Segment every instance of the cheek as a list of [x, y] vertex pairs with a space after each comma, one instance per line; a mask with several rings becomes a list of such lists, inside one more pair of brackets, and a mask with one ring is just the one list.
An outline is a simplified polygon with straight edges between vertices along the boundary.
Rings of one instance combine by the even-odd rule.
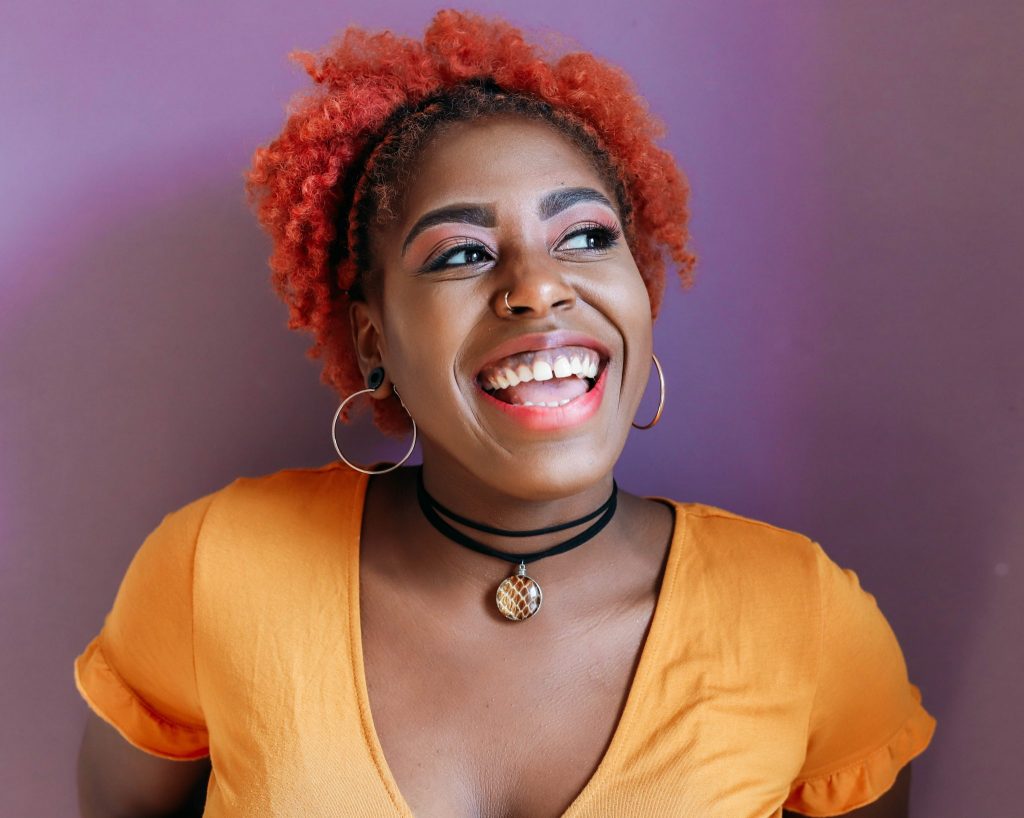
[[651, 312], [651, 301], [646, 285], [629, 250], [625, 250], [616, 263], [605, 268], [600, 279], [600, 294], [596, 293], [606, 305], [611, 305], [611, 313], [626, 335], [626, 343], [630, 341], [630, 335], [638, 331], [650, 333], [652, 321]]
[[447, 285], [411, 286], [403, 292], [391, 293], [385, 314], [388, 355], [394, 379], [407, 405], [447, 400], [455, 391], [454, 370], [459, 353], [469, 332], [467, 309], [458, 309], [458, 303], [452, 303], [456, 282]]
[[623, 366], [624, 390], [628, 393], [636, 393], [636, 402], [640, 400], [648, 379], [653, 348], [653, 320], [651, 314], [651, 300], [645, 283], [631, 256], [619, 271], [612, 302], [615, 306], [613, 315], [623, 339]]

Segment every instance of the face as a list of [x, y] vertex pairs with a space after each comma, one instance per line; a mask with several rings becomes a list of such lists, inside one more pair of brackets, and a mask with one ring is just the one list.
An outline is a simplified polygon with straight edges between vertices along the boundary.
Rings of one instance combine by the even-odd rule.
[[649, 295], [625, 240], [612, 193], [585, 153], [568, 138], [546, 123], [506, 116], [452, 125], [431, 141], [418, 162], [394, 222], [371, 232], [371, 249], [380, 281], [376, 296], [352, 306], [357, 348], [364, 374], [379, 363], [389, 377], [377, 394], [387, 396], [393, 383], [418, 427], [425, 462], [433, 470], [469, 477], [509, 495], [525, 499], [553, 498], [583, 491], [606, 478], [620, 454], [648, 378], [653, 343]]

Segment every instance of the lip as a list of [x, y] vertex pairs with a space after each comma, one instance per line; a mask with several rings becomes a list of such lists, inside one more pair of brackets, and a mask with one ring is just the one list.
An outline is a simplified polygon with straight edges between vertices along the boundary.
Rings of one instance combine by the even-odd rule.
[[556, 331], [532, 333], [513, 337], [489, 350], [484, 359], [474, 370], [474, 380], [482, 370], [501, 359], [517, 353], [547, 349], [564, 346], [581, 346], [596, 350], [605, 363], [612, 355], [605, 345], [589, 334], [573, 331], [560, 330]]
[[[506, 403], [495, 398], [478, 386], [477, 390], [486, 405], [493, 406], [524, 427], [536, 431], [547, 431], [565, 428], [581, 424], [594, 415], [600, 407], [604, 393], [609, 367], [606, 363], [602, 368], [595, 385], [586, 393], [562, 407], [525, 406]], [[566, 342], [551, 344], [558, 347]], [[588, 345], [580, 343], [577, 336], [576, 345]], [[536, 349], [539, 347], [527, 347], [527, 349]], [[514, 351], [524, 351], [522, 348]]]

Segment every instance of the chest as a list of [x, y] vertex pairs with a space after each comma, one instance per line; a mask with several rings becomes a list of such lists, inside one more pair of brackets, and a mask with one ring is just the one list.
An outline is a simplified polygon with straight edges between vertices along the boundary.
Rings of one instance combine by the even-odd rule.
[[775, 814], [802, 762], [813, 669], [801, 666], [791, 643], [803, 638], [773, 599], [722, 593], [731, 584], [707, 574], [692, 551], [681, 551], [665, 566], [663, 583], [655, 560], [645, 577], [639, 566], [617, 567], [615, 574], [641, 577], [635, 593], [615, 592], [616, 603], [585, 607], [585, 595], [570, 593], [579, 580], [553, 581], [547, 568], [535, 572], [545, 589], [543, 610], [522, 624], [486, 619], [500, 575], [480, 585], [473, 611], [445, 607], [444, 594], [410, 593], [406, 576], [399, 583], [359, 569], [354, 554], [337, 561], [335, 542], [326, 538], [319, 553], [288, 531], [247, 544], [243, 553], [207, 548], [196, 571], [196, 673], [211, 738], [213, 769], [206, 814], [275, 816], [348, 814], [468, 818], [535, 816], [650, 818], [766, 818]]
[[549, 589], [542, 611], [544, 617], [513, 624], [474, 611], [467, 621], [456, 611], [445, 617], [420, 609], [415, 601], [397, 599], [394, 589], [368, 579], [363, 583], [361, 627], [365, 682], [376, 742], [395, 785], [415, 816], [532, 816], [561, 816], [594, 777], [622, 718], [655, 603], [654, 595], [609, 613], [580, 618]]

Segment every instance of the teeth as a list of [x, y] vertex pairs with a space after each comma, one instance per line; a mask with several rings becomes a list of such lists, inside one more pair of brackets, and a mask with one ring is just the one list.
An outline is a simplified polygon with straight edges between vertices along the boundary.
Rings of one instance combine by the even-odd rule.
[[534, 381], [546, 381], [555, 378], [564, 378], [576, 376], [582, 378], [595, 378], [600, 365], [598, 356], [589, 354], [578, 354], [571, 356], [561, 355], [553, 360], [540, 358], [534, 360], [530, 363], [522, 363], [517, 366], [490, 370], [483, 384], [484, 388], [490, 391], [512, 388], [522, 383]]
[[564, 357], [558, 357], [554, 363], [553, 368], [554, 377], [561, 378], [569, 377], [573, 375], [572, 367], [568, 359]]

